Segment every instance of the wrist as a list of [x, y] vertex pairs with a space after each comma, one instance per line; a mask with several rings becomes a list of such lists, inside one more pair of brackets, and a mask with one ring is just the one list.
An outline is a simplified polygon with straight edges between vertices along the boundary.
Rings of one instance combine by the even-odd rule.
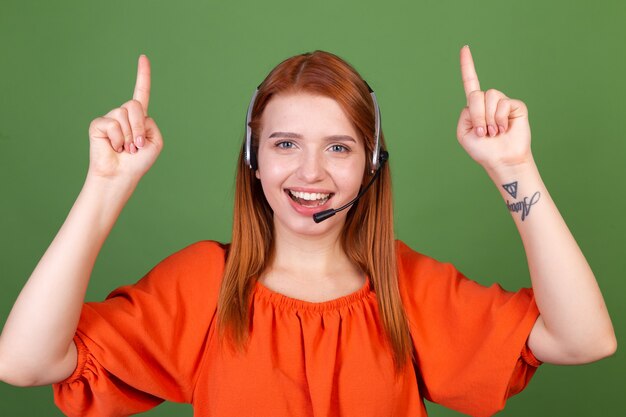
[[89, 195], [93, 198], [106, 201], [108, 203], [116, 204], [117, 203], [125, 204], [135, 190], [137, 183], [129, 179], [116, 177], [117, 178], [104, 177], [93, 175], [88, 173], [84, 184], [81, 193]]
[[498, 185], [503, 182], [507, 182], [511, 180], [518, 180], [523, 177], [527, 177], [530, 175], [534, 175], [538, 173], [538, 169], [532, 156], [523, 162], [511, 165], [504, 165], [490, 168], [486, 167], [484, 168], [489, 177]]
[[96, 189], [103, 192], [108, 193], [123, 194], [127, 193], [132, 194], [137, 185], [137, 182], [131, 179], [122, 177], [105, 177], [89, 173], [88, 172], [83, 188]]

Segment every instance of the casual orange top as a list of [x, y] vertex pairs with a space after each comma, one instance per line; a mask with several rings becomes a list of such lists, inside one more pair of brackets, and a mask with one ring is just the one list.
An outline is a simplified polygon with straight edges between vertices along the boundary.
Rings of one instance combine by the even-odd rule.
[[253, 294], [251, 335], [248, 351], [241, 355], [220, 347], [216, 335], [216, 303], [225, 261], [224, 245], [201, 240], [164, 259], [136, 284], [115, 289], [103, 303], [85, 303], [75, 338], [78, 349], [78, 366], [71, 377], [53, 386], [56, 405], [69, 416], [124, 416], [148, 410], [164, 400], [193, 403], [195, 417], [370, 416], [426, 416], [423, 398], [474, 416], [488, 416], [503, 408], [508, 397], [523, 390], [540, 363], [531, 353], [525, 341], [539, 313], [531, 289], [524, 288], [515, 293], [505, 291], [497, 284], [487, 288], [464, 277], [453, 267], [413, 251], [400, 241], [397, 245], [400, 289], [416, 351], [416, 362], [396, 378], [390, 348], [385, 344], [375, 296], [369, 282], [357, 292], [328, 302], [314, 303], [289, 298], [257, 283]]

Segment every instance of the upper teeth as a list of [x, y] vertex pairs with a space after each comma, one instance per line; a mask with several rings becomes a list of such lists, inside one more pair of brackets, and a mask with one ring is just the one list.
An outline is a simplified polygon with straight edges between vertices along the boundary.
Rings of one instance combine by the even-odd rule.
[[308, 200], [312, 200], [310, 201], [317, 200], [325, 199], [329, 198], [330, 194], [318, 193], [309, 193], [290, 190], [289, 192], [294, 196], [301, 199]]

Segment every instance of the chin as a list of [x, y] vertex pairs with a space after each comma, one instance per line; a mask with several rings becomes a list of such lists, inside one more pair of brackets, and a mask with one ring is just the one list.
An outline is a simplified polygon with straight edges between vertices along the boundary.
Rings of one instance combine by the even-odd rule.
[[315, 223], [312, 216], [300, 216], [297, 218], [281, 219], [274, 215], [274, 227], [276, 231], [281, 230], [289, 231], [291, 233], [305, 237], [325, 236], [331, 233], [340, 233], [345, 223], [345, 213], [339, 213], [319, 223]]

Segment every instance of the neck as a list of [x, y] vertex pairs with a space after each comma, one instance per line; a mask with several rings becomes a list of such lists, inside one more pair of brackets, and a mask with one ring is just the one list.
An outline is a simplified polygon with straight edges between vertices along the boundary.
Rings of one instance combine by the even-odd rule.
[[312, 302], [321, 302], [335, 299], [354, 292], [363, 286], [365, 277], [358, 267], [351, 263], [341, 245], [341, 228], [333, 228], [326, 233], [314, 236], [295, 234], [275, 223], [274, 230], [274, 256], [260, 278], [261, 283], [273, 290], [289, 297]]
[[341, 245], [341, 230], [335, 230], [331, 233], [313, 236], [295, 234], [283, 228], [278, 224], [274, 225], [274, 253], [272, 261], [266, 270], [267, 274], [278, 274], [283, 275], [287, 274], [296, 280], [306, 283], [326, 281], [332, 280], [346, 270], [354, 271], [355, 267], [351, 263]]

